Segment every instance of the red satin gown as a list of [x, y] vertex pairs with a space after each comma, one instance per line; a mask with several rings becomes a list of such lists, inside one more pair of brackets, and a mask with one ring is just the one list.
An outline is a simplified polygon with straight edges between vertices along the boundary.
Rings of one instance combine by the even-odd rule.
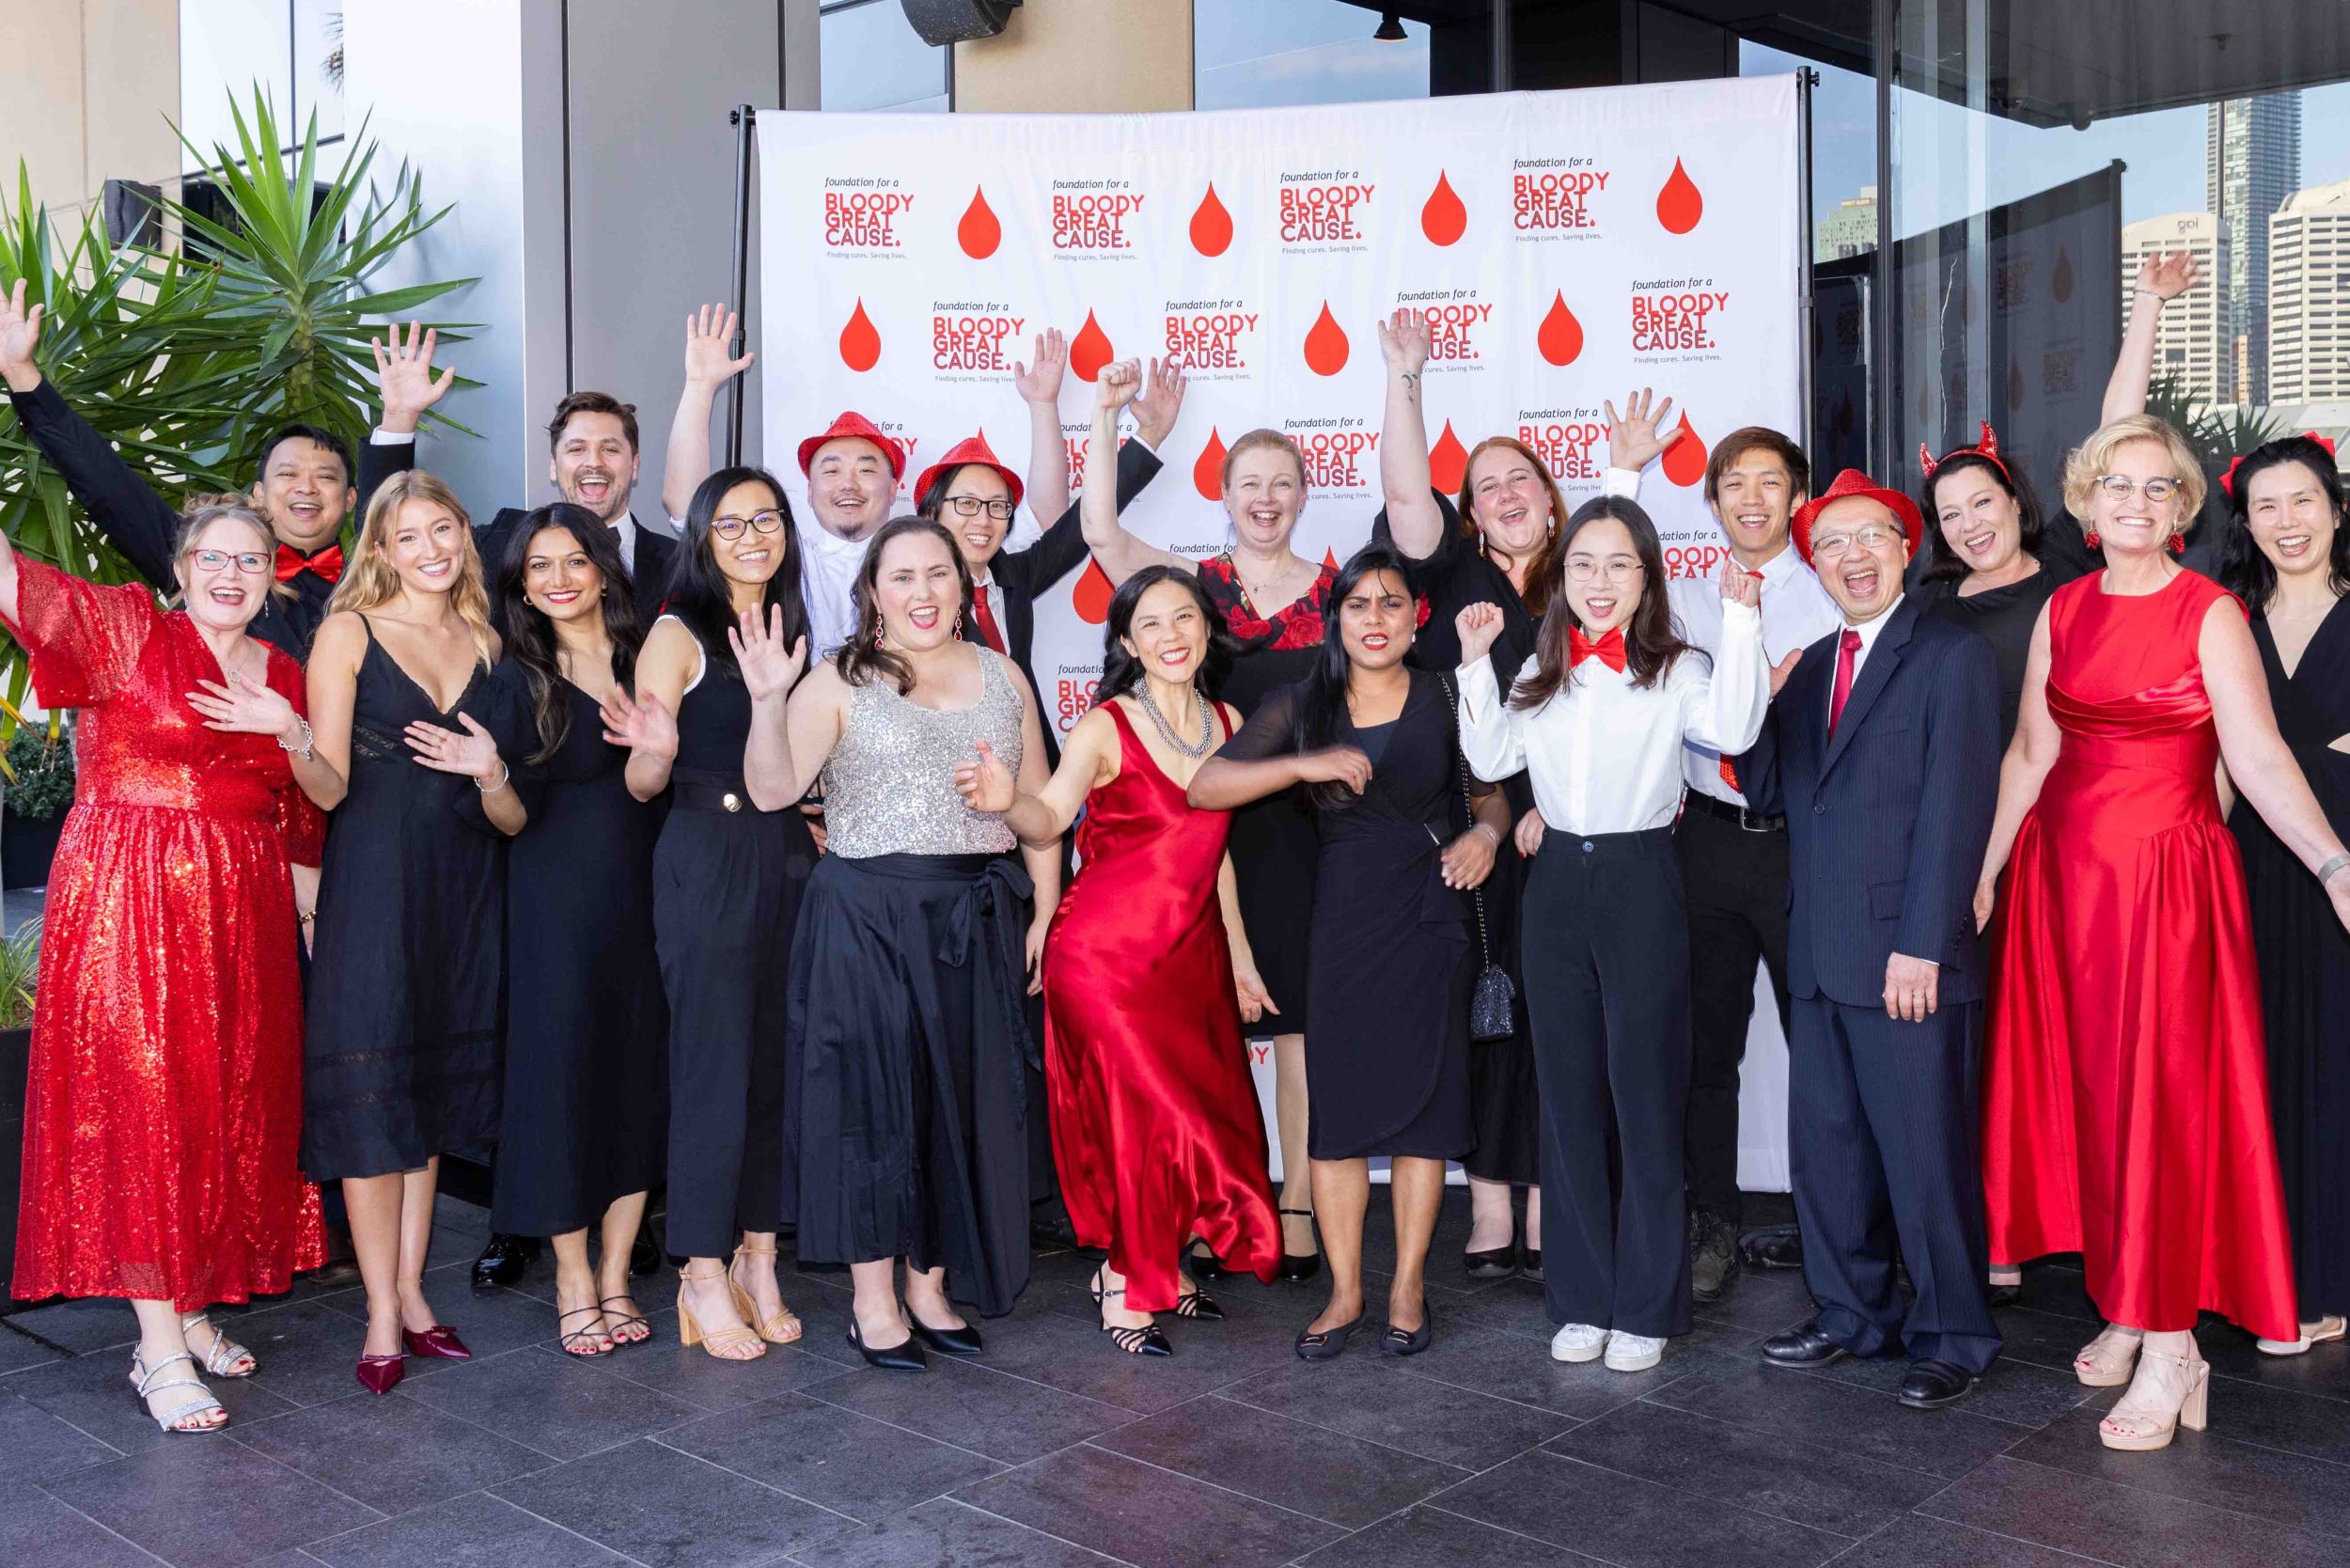
[[[77, 708], [77, 796], [62, 832], [47, 893], [26, 1102], [14, 1294], [170, 1298], [182, 1312], [288, 1290], [292, 1273], [324, 1262], [319, 1197], [297, 1166], [302, 1106], [303, 1012], [290, 861], [317, 865], [324, 821], [293, 783], [286, 754], [268, 736], [211, 731], [186, 699], [200, 680], [221, 681], [220, 666], [186, 615], [161, 613], [145, 587], [98, 587], [20, 557], [19, 639], [30, 650], [33, 688], [50, 708]], [[265, 679], [300, 710], [305, 697], [300, 666], [273, 649]]]
[[2214, 776], [2219, 748], [2197, 650], [2206, 611], [2226, 590], [2189, 572], [2149, 596], [2107, 595], [2098, 573], [2060, 588], [2048, 603], [2051, 663], [2045, 694], [2062, 747], [2015, 842], [1997, 952], [1984, 1080], [1984, 1168], [1991, 1258], [2008, 1262], [2080, 1249], [2090, 1295], [2110, 1322], [2158, 1331], [2190, 1330], [2206, 1308], [2264, 1337], [2298, 1337], [2288, 1230], [2269, 1112], [2261, 1003], [2239, 849], [2220, 818]]
[[1229, 1268], [1272, 1282], [1283, 1247], [1268, 1179], [1262, 1121], [1246, 1052], [1217, 888], [1230, 814], [1191, 808], [1113, 700], [1104, 704], [1120, 738], [1120, 774], [1089, 795], [1076, 843], [1083, 862], [1052, 923], [1042, 962], [1051, 1136], [1064, 1200], [1080, 1243], [1108, 1249], [1111, 1266], [1128, 1278], [1125, 1305], [1137, 1311], [1167, 1311], [1177, 1305], [1180, 1252], [1196, 1232]]

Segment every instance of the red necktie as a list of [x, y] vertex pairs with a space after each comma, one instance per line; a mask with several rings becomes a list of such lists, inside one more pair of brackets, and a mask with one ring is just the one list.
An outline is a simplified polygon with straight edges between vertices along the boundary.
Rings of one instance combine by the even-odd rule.
[[988, 605], [989, 585], [976, 585], [973, 589], [973, 606], [975, 618], [983, 641], [993, 651], [1000, 654], [1008, 653], [1008, 648]]
[[1579, 630], [1570, 628], [1570, 667], [1577, 666], [1588, 659], [1596, 658], [1621, 674], [1627, 668], [1627, 659], [1621, 626], [1609, 630], [1595, 641], [1587, 638]]
[[1832, 696], [1827, 735], [1832, 739], [1854, 683], [1857, 654], [1863, 643], [1857, 630], [1846, 629], [1840, 639], [1840, 652]]
[[289, 544], [279, 543], [274, 554], [274, 576], [279, 583], [288, 582], [304, 572], [309, 572], [330, 585], [337, 582], [344, 570], [345, 562], [339, 544], [330, 545], [308, 557]]

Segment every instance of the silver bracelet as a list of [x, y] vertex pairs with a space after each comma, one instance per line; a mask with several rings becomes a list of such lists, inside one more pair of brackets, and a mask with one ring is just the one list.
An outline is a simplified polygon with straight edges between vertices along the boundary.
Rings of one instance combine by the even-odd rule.
[[2321, 865], [2316, 871], [2316, 878], [2322, 888], [2338, 871], [2350, 867], [2350, 851], [2336, 855]]
[[485, 796], [502, 791], [510, 781], [510, 767], [501, 760], [501, 775], [494, 783], [490, 783], [477, 777], [473, 781], [478, 791]]
[[277, 743], [283, 750], [306, 761], [313, 760], [314, 731], [306, 717], [296, 715], [300, 730], [300, 740], [298, 744], [290, 742], [281, 736]]

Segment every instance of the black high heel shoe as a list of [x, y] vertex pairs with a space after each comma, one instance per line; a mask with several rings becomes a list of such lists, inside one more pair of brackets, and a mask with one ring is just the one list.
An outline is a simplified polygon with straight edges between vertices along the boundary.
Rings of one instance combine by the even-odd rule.
[[[1318, 1251], [1305, 1254], [1289, 1254], [1285, 1245], [1278, 1271], [1279, 1278], [1293, 1282], [1311, 1279], [1321, 1272], [1322, 1257]], [[1279, 1208], [1278, 1215], [1313, 1218], [1311, 1210]]]
[[1506, 1244], [1498, 1248], [1474, 1250], [1465, 1249], [1463, 1256], [1465, 1270], [1470, 1278], [1489, 1280], [1508, 1278], [1517, 1271], [1518, 1251], [1514, 1244]]
[[[1105, 1323], [1099, 1325], [1104, 1333], [1109, 1335], [1120, 1349], [1126, 1354], [1153, 1356], [1170, 1356], [1174, 1354], [1171, 1344], [1155, 1323], [1138, 1328], [1115, 1326]], [[1097, 1269], [1089, 1283], [1089, 1294], [1098, 1307], [1104, 1305], [1109, 1297], [1125, 1295], [1125, 1288], [1104, 1289], [1101, 1269]]]
[[847, 1340], [858, 1352], [868, 1365], [881, 1371], [922, 1372], [927, 1370], [927, 1358], [921, 1342], [913, 1337], [899, 1344], [880, 1349], [869, 1347], [863, 1341], [859, 1328], [853, 1315], [847, 1332]]
[[1193, 1237], [1183, 1256], [1183, 1264], [1196, 1279], [1209, 1279], [1224, 1278], [1231, 1273], [1212, 1251], [1194, 1249], [1206, 1247], [1203, 1238]]
[[[1217, 1302], [1194, 1282], [1179, 1278], [1179, 1298], [1173, 1309], [1175, 1315], [1188, 1319], [1221, 1322], [1225, 1320], [1226, 1314]], [[1192, 1288], [1187, 1293], [1180, 1289], [1183, 1284], [1191, 1284]]]
[[938, 1328], [926, 1325], [901, 1297], [901, 1307], [914, 1336], [931, 1350], [946, 1355], [973, 1356], [979, 1354], [984, 1347], [977, 1327], [967, 1325], [959, 1327]]

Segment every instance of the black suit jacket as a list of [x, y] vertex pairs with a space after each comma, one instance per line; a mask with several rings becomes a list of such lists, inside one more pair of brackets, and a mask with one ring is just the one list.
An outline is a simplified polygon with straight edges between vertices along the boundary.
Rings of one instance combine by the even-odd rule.
[[[1035, 685], [1032, 663], [1036, 601], [1087, 559], [1088, 550], [1079, 523], [1080, 501], [1075, 501], [1033, 542], [1018, 551], [1000, 551], [990, 563], [990, 607], [1006, 640], [1009, 655]], [[1128, 441], [1119, 449], [1116, 489], [1117, 509], [1123, 510], [1160, 471], [1161, 461], [1139, 441]], [[981, 640], [976, 618], [966, 604], [962, 631], [966, 641]]]
[[1939, 964], [1938, 1000], [1954, 1004], [1982, 1000], [1983, 986], [1971, 907], [1994, 814], [2000, 760], [1998, 667], [1991, 646], [1970, 630], [1921, 614], [1921, 602], [1908, 595], [1897, 606], [1862, 664], [1832, 741], [1826, 723], [1841, 631], [1810, 646], [1770, 710], [1755, 747], [1736, 761], [1741, 784], [1755, 810], [1787, 816], [1792, 853], [1787, 973], [1792, 995], [1861, 1007], [1881, 1007], [1888, 959], [1896, 952]]

